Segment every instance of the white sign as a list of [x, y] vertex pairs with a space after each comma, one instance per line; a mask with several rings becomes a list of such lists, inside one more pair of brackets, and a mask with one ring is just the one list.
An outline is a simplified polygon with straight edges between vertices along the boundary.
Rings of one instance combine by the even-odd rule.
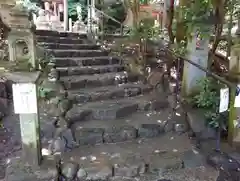
[[228, 110], [229, 102], [229, 88], [222, 88], [224, 89], [220, 89], [220, 103], [219, 110], [220, 114], [222, 112], [224, 112]]
[[30, 114], [37, 113], [37, 103], [36, 88], [36, 84], [26, 83], [14, 84], [12, 86], [13, 90], [13, 94], [14, 112], [17, 114]]
[[[236, 95], [234, 105], [234, 107], [240, 107], [240, 92], [239, 95]], [[238, 85], [239, 90], [240, 89], [240, 85]]]

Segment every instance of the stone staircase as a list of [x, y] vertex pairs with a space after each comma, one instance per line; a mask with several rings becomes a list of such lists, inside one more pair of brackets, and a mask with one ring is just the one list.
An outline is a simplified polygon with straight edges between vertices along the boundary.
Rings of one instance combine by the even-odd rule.
[[[63, 173], [68, 179], [77, 178], [81, 180], [124, 180], [123, 177], [127, 177], [129, 181], [138, 177], [142, 180], [154, 180], [159, 179], [163, 172], [169, 169], [183, 169], [183, 163], [189, 155], [194, 154], [188, 137], [184, 133], [188, 130], [183, 112], [179, 109], [177, 115], [173, 115], [169, 97], [163, 93], [159, 93], [148, 86], [139, 81], [138, 76], [125, 71], [124, 62], [118, 57], [113, 57], [99, 46], [88, 41], [86, 35], [82, 35], [70, 33], [60, 33], [45, 31], [37, 31], [38, 44], [44, 46], [46, 50], [53, 53], [60, 75], [60, 79], [67, 90], [70, 98], [74, 104], [72, 108], [67, 112], [66, 117], [68, 128], [62, 132], [63, 140], [58, 140], [62, 145], [57, 148], [64, 150], [62, 156], [63, 164], [61, 168]], [[42, 139], [43, 148], [49, 144], [49, 139], [53, 139], [51, 127], [53, 126], [48, 115], [49, 111], [45, 106], [41, 116], [41, 124], [42, 134], [48, 139]], [[144, 173], [154, 174], [154, 179], [141, 179]], [[197, 157], [201, 161], [204, 159]], [[187, 158], [186, 166], [189, 160]]]
[[[68, 91], [69, 97], [74, 102], [74, 106], [67, 112], [66, 116], [68, 123], [78, 144], [82, 145], [118, 142], [130, 140], [140, 137], [153, 137], [163, 134], [163, 124], [162, 125], [156, 121], [152, 121], [145, 115], [150, 111], [162, 111], [168, 108], [168, 101], [165, 95], [156, 96], [151, 87], [140, 82], [137, 75], [126, 72], [122, 60], [118, 57], [109, 56], [109, 52], [102, 50], [100, 46], [90, 43], [87, 39], [85, 35], [81, 35], [70, 33], [59, 33], [43, 31], [37, 31], [38, 44], [43, 44], [47, 51], [51, 52], [54, 56], [60, 76], [60, 80]], [[126, 121], [137, 117], [138, 121], [135, 120], [130, 123]], [[146, 117], [142, 121], [139, 117]]]

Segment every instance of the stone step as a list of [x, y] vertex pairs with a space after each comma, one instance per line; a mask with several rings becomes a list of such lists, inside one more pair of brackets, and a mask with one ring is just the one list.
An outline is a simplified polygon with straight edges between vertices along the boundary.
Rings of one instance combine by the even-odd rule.
[[69, 49], [84, 50], [92, 50], [99, 49], [100, 47], [99, 45], [91, 44], [67, 44], [53, 43], [49, 42], [51, 43], [46, 43], [42, 42], [37, 44], [44, 47], [47, 49]]
[[121, 84], [117, 86], [107, 86], [89, 89], [75, 90], [67, 92], [69, 93], [69, 95], [70, 99], [74, 101], [72, 102], [79, 103], [90, 102], [106, 100], [111, 99], [115, 99], [127, 97], [131, 97], [146, 93], [152, 90], [152, 88], [150, 86], [142, 84], [143, 83], [128, 83], [126, 84]]
[[138, 79], [138, 75], [130, 74], [129, 74], [125, 72], [120, 72], [116, 73], [114, 72], [110, 72], [112, 73], [96, 74], [91, 75], [73, 76], [69, 76], [61, 77], [60, 79], [63, 83], [66, 89], [72, 89], [87, 88], [105, 86], [112, 85], [116, 85], [120, 83], [132, 82], [136, 82]]
[[82, 34], [69, 32], [60, 32], [48, 30], [36, 30], [35, 33], [38, 36], [45, 36], [57, 38], [59, 37], [74, 38], [79, 38], [83, 39], [87, 38], [87, 35], [86, 34]]
[[122, 60], [118, 57], [105, 56], [102, 56], [98, 57], [64, 57], [66, 58], [61, 57], [53, 58], [56, 62], [56, 64], [58, 67], [75, 66], [87, 66], [104, 65], [121, 64], [122, 62]]
[[113, 65], [109, 65], [91, 66], [81, 66], [63, 67], [57, 67], [58, 72], [59, 70], [60, 76], [64, 76], [81, 75], [87, 75], [98, 74], [112, 72], [120, 72], [125, 70], [124, 66], [119, 64], [115, 64]]
[[[150, 139], [145, 139], [123, 143], [112, 144], [95, 146], [96, 147], [82, 147], [71, 151], [62, 155], [63, 166], [62, 164], [62, 173], [69, 178], [77, 177], [80, 180], [86, 181], [87, 180], [98, 180], [105, 181], [109, 180], [114, 181], [145, 181], [142, 177], [151, 174], [155, 176], [155, 179], [147, 179], [146, 181], [161, 181], [164, 177], [164, 173], [172, 171], [176, 172], [184, 169], [184, 165], [185, 157], [191, 153], [195, 153], [191, 149], [191, 144], [186, 135], [182, 135], [180, 136], [173, 133], [158, 138]], [[193, 180], [197, 180], [198, 176], [194, 177], [188, 176]], [[178, 176], [177, 174], [172, 181], [177, 180]], [[205, 167], [205, 163], [201, 163], [200, 166]], [[184, 180], [184, 177], [180, 177], [182, 181]], [[199, 181], [207, 181], [202, 179]]]
[[59, 49], [61, 50], [57, 49], [48, 49], [47, 51], [52, 53], [54, 55], [52, 56], [59, 57], [65, 57], [63, 58], [70, 57], [93, 57], [104, 56], [108, 56], [109, 53], [107, 51], [97, 50], [79, 50], [69, 49], [67, 50], [63, 49], [65, 50]]
[[[75, 105], [68, 111], [66, 115], [66, 119], [69, 125], [73, 124], [73, 123], [85, 120], [89, 120], [93, 119], [98, 120], [114, 120], [119, 118], [123, 118], [132, 114], [138, 111], [156, 111], [163, 110], [169, 107], [167, 100], [163, 100], [155, 98], [155, 100], [154, 97], [149, 95], [143, 95], [116, 100], [107, 100], [99, 102], [95, 102], [81, 103]], [[141, 99], [145, 101], [140, 101]]]
[[121, 118], [114, 120], [92, 120], [77, 122], [74, 123], [71, 127], [72, 132], [74, 136], [75, 141], [80, 145], [94, 145], [102, 143], [114, 143], [127, 141], [132, 140], [139, 138], [151, 138], [164, 135], [162, 134], [170, 131], [174, 131], [172, 125], [172, 130], [168, 129], [165, 130], [165, 125], [167, 122], [172, 122], [171, 117], [171, 109], [167, 109], [159, 112], [137, 112], [132, 114], [125, 118]]
[[37, 38], [37, 42], [53, 43], [68, 44], [83, 44], [84, 40], [79, 38], [75, 38], [61, 37], [57, 37], [59, 38], [52, 36], [38, 36]]

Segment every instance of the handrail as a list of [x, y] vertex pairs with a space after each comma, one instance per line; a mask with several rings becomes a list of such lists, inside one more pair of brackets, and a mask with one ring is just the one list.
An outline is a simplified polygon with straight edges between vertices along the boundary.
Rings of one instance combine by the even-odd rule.
[[90, 7], [94, 8], [96, 10], [103, 15], [117, 23], [121, 25], [123, 24], [117, 20], [109, 15], [98, 9], [97, 8], [90, 5]]
[[77, 4], [81, 7], [84, 8], [91, 8], [95, 10], [102, 15], [106, 17], [119, 24], [120, 26], [120, 33], [122, 37], [123, 35], [123, 29], [125, 25], [111, 16], [100, 10], [95, 7], [94, 7], [91, 5], [87, 5], [85, 6], [81, 4]]

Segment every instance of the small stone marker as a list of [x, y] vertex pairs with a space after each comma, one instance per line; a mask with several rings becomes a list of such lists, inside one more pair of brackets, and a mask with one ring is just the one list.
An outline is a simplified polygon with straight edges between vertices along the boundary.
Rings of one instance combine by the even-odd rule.
[[235, 100], [234, 107], [235, 107], [239, 108], [240, 106], [240, 83], [237, 87], [236, 95]]
[[224, 112], [228, 110], [229, 102], [229, 88], [223, 88], [221, 89], [220, 90], [220, 100], [219, 111], [220, 113]]
[[19, 114], [21, 132], [22, 144], [22, 156], [23, 160], [31, 166], [37, 166], [40, 164], [42, 156], [41, 153], [40, 134], [39, 117], [38, 113], [37, 92], [37, 87], [36, 83], [40, 75], [40, 72], [21, 72], [17, 73], [6, 73], [5, 76], [14, 82], [13, 87], [12, 85], [13, 90], [13, 94], [14, 110], [15, 114]]

